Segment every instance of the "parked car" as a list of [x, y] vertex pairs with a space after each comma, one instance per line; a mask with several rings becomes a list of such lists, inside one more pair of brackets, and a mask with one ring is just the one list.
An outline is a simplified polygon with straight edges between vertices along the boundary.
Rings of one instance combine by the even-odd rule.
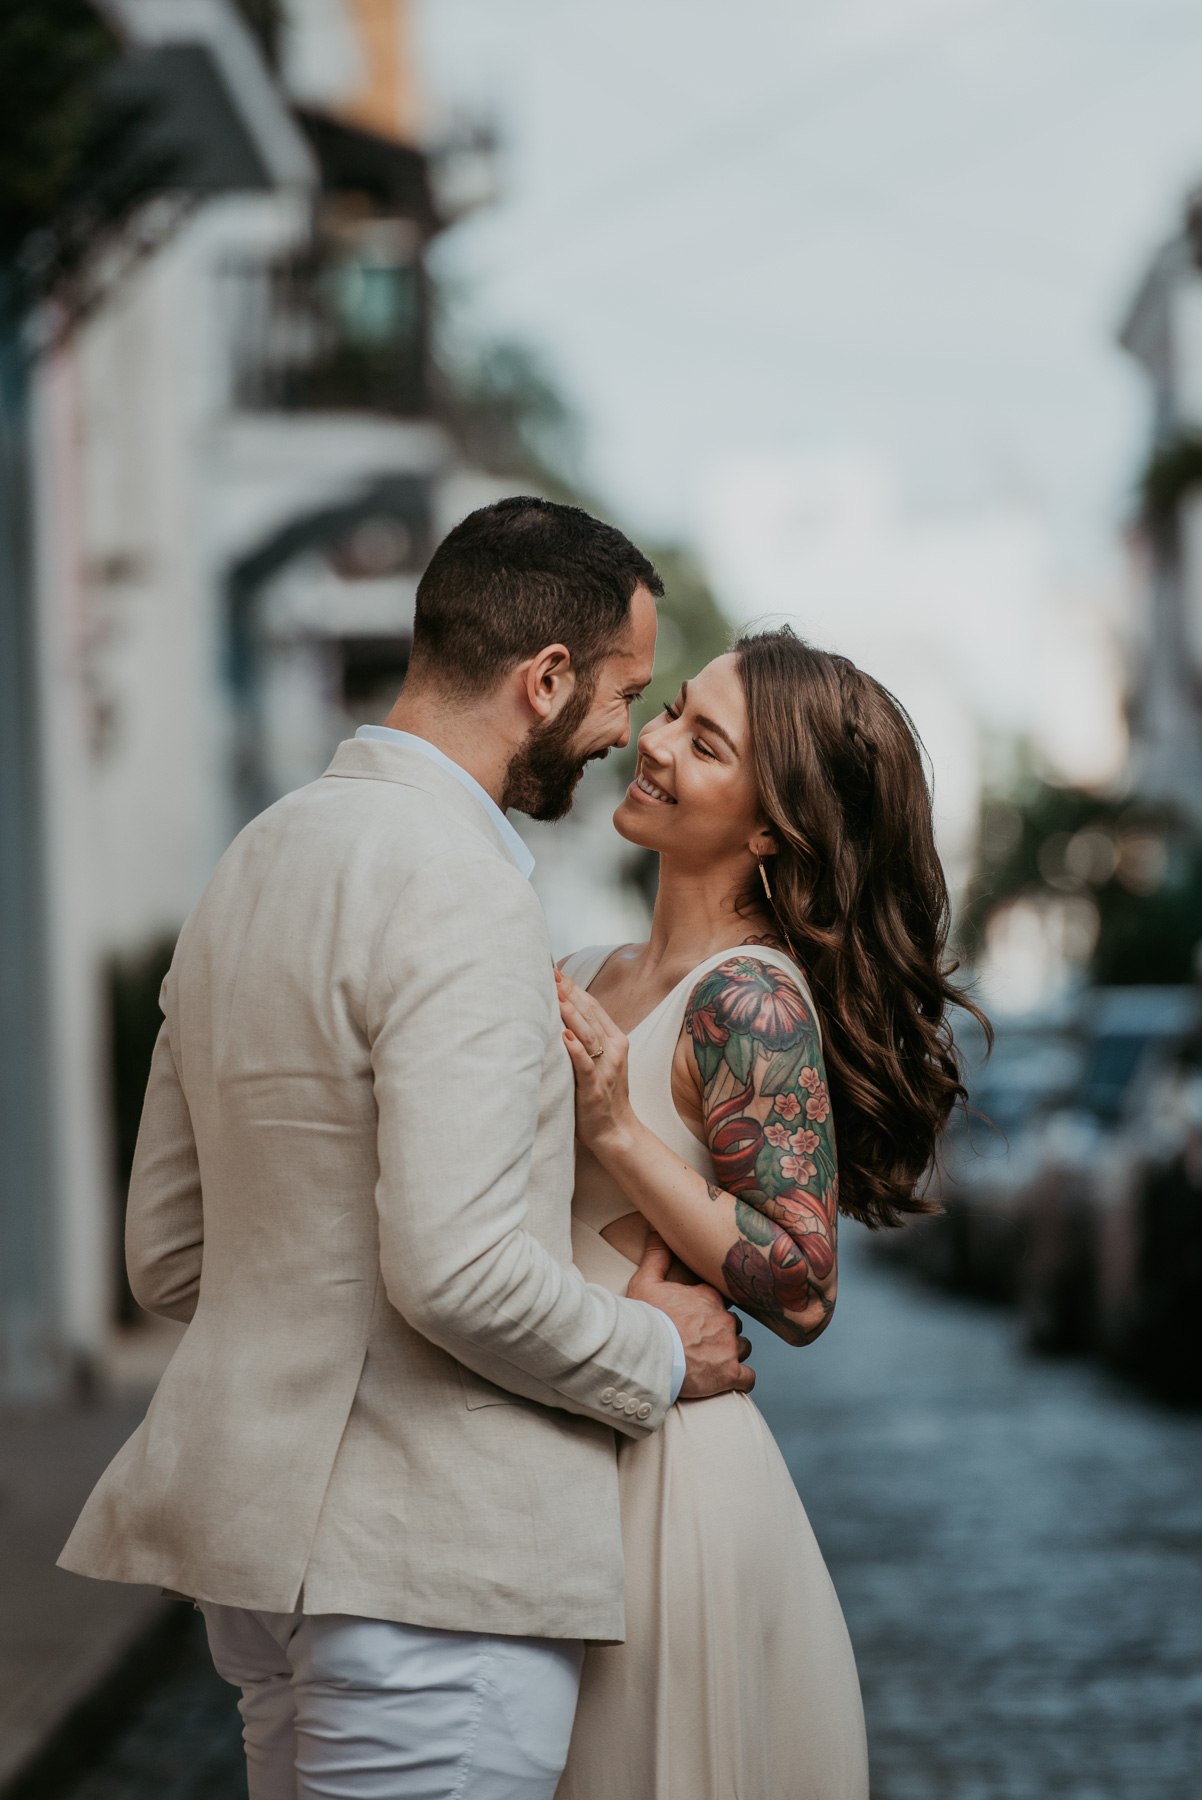
[[1029, 1149], [1029, 1164], [1015, 1199], [1016, 1231], [1021, 1246], [1015, 1283], [1027, 1341], [1036, 1349], [1065, 1351], [1095, 1348], [1103, 1331], [1100, 1308], [1102, 1244], [1108, 1233], [1121, 1235], [1120, 1219], [1135, 1176], [1152, 1151], [1153, 1119], [1152, 1096], [1199, 1024], [1199, 992], [1187, 987], [1130, 987], [1092, 990], [1083, 995], [1074, 1028], [1081, 1052], [1081, 1078], [1060, 1105], [1048, 1109]]
[[1097, 1190], [1097, 1337], [1107, 1358], [1168, 1398], [1195, 1404], [1202, 1400], [1202, 1039], [1195, 1036], [1164, 1064], [1149, 1085], [1144, 1104], [1123, 1135], [1119, 1153]]
[[945, 1137], [940, 1165], [932, 1190], [944, 1208], [942, 1215], [917, 1221], [881, 1244], [929, 1279], [952, 1289], [992, 1299], [1011, 1300], [1017, 1290], [1022, 1248], [1020, 1232], [1022, 1195], [1037, 1173], [1039, 1136], [1049, 1109], [1061, 1103], [1079, 1082], [1083, 1057], [1070, 1015], [1003, 1021], [997, 1028], [992, 1054], [987, 1057], [984, 1036], [972, 1020], [957, 1021], [957, 1038], [970, 1097], [969, 1108], [954, 1115]]
[[906, 1261], [926, 1278], [957, 1291], [1018, 1305], [1030, 1346], [1046, 1350], [1085, 1350], [1104, 1342], [1126, 1361], [1164, 1358], [1148, 1346], [1186, 1328], [1168, 1324], [1188, 1310], [1183, 1295], [1194, 1292], [1181, 1270], [1194, 1264], [1167, 1246], [1191, 1240], [1194, 1169], [1202, 1182], [1202, 1123], [1191, 1151], [1180, 1123], [1168, 1130], [1167, 1082], [1202, 1019], [1197, 989], [1133, 987], [1086, 990], [1057, 1015], [1000, 1022], [992, 1056], [985, 1058], [983, 1037], [969, 1026], [959, 1033], [971, 1106], [950, 1125], [935, 1191], [946, 1210], [938, 1217], [918, 1220], [880, 1248]]

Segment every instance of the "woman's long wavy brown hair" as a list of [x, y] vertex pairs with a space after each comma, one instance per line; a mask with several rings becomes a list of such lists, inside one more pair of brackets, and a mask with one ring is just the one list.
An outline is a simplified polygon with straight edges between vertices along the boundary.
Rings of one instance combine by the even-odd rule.
[[905, 710], [881, 685], [845, 658], [814, 649], [785, 628], [740, 638], [733, 648], [748, 707], [752, 751], [762, 810], [779, 848], [765, 863], [777, 919], [806, 974], [821, 1016], [826, 1066], [838, 1141], [841, 1209], [872, 1226], [901, 1224], [902, 1215], [940, 1210], [920, 1189], [954, 1105], [966, 1099], [947, 1015], [952, 1004], [967, 1008], [990, 1033], [982, 1013], [949, 981], [956, 965], [947, 961], [949, 906], [945, 879], [935, 845], [931, 803], [918, 736]]

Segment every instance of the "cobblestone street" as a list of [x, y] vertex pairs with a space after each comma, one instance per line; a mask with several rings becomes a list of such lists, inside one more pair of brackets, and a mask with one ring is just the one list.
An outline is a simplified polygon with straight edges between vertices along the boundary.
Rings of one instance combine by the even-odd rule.
[[[758, 1399], [777, 1433], [832, 1569], [855, 1643], [868, 1715], [874, 1800], [1194, 1800], [1202, 1790], [1202, 1419], [1159, 1409], [1087, 1365], [1033, 1360], [1017, 1349], [1012, 1317], [931, 1293], [874, 1264], [848, 1230], [839, 1310], [828, 1337], [805, 1353], [757, 1342]], [[197, 1639], [98, 1767], [71, 1790], [72, 1800], [233, 1800], [241, 1793], [232, 1695], [206, 1668], [202, 1645]]]
[[832, 1329], [811, 1351], [760, 1353], [758, 1401], [773, 1424], [830, 1565], [856, 1647], [866, 1705], [875, 1800], [1196, 1800], [1202, 1789], [1202, 1419], [1171, 1414], [1118, 1386], [1089, 1365], [1034, 1360], [1017, 1349], [1013, 1316], [932, 1293], [872, 1264], [847, 1230], [841, 1296]]

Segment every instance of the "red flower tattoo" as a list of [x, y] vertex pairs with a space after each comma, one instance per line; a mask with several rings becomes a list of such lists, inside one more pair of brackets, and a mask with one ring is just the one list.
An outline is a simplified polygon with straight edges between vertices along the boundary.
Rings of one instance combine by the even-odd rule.
[[803, 1235], [797, 1243], [808, 1264], [813, 1278], [819, 1281], [827, 1280], [835, 1265], [835, 1249], [829, 1238], [824, 1235], [812, 1233]]
[[815, 1234], [826, 1235], [830, 1228], [830, 1218], [825, 1208], [824, 1199], [807, 1190], [796, 1187], [788, 1187], [766, 1201], [762, 1209], [767, 1217], [784, 1227], [790, 1235], [798, 1239]]
[[776, 1306], [773, 1276], [768, 1260], [759, 1249], [741, 1237], [731, 1248], [724, 1259], [723, 1272], [730, 1297], [736, 1303], [761, 1312], [772, 1312]]
[[753, 1036], [771, 1050], [780, 1050], [796, 1042], [810, 1026], [809, 1014], [793, 979], [789, 974], [767, 963], [752, 958], [734, 958], [719, 968], [723, 983], [714, 997], [713, 1004], [719, 1022], [732, 1031]]
[[795, 1240], [783, 1233], [773, 1240], [769, 1250], [769, 1262], [776, 1304], [783, 1309], [799, 1313], [804, 1312], [809, 1302], [811, 1269], [807, 1256]]
[[726, 1043], [729, 1037], [729, 1030], [718, 1022], [713, 1004], [690, 1011], [688, 1022], [688, 1030], [696, 1044], [720, 1047]]

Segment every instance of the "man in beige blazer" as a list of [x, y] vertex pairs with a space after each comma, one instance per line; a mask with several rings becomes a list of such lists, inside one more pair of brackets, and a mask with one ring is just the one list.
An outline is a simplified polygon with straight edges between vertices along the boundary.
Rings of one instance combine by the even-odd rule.
[[188, 1327], [141, 1426], [100, 1479], [62, 1555], [63, 1567], [100, 1578], [162, 1585], [202, 1606], [218, 1670], [241, 1687], [251, 1800], [338, 1796], [550, 1800], [566, 1753], [584, 1640], [623, 1637], [623, 1585], [614, 1430], [636, 1438], [657, 1430], [675, 1397], [751, 1387], [731, 1313], [712, 1289], [668, 1284], [653, 1253], [623, 1299], [586, 1284], [570, 1264], [575, 1088], [561, 1033], [546, 926], [527, 880], [530, 856], [503, 814], [509, 804], [545, 819], [565, 813], [585, 761], [629, 740], [629, 708], [651, 675], [659, 576], [621, 533], [575, 509], [522, 498], [473, 513], [438, 548], [419, 586], [411, 674], [388, 722], [342, 745], [325, 775], [253, 820], [227, 852], [182, 934], [169, 975], [130, 1189], [126, 1252], [139, 1303]]

